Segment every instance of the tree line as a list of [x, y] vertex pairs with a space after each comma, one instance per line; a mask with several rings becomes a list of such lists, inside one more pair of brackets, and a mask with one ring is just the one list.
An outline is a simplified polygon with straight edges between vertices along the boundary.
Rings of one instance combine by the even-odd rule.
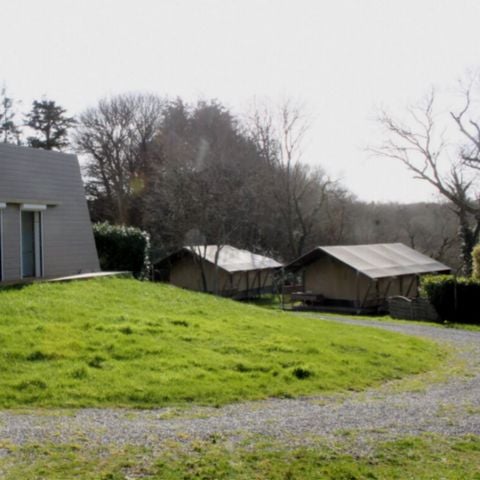
[[342, 222], [338, 222], [350, 196], [337, 182], [333, 181], [320, 169], [312, 169], [301, 161], [301, 142], [306, 126], [300, 109], [289, 101], [279, 108], [258, 110], [241, 120], [217, 101], [201, 101], [189, 105], [180, 99], [170, 100], [150, 95], [131, 94], [100, 101], [97, 107], [89, 109], [80, 115], [73, 137], [74, 148], [89, 159], [86, 166], [87, 188], [94, 220], [107, 219], [113, 222], [139, 226], [150, 232], [159, 256], [186, 244], [232, 244], [284, 258], [294, 258], [319, 241], [331, 243], [341, 235]]
[[[381, 204], [361, 202], [338, 181], [330, 177], [323, 169], [309, 167], [301, 155], [308, 124], [302, 107], [290, 100], [278, 105], [256, 103], [248, 114], [237, 116], [217, 100], [202, 100], [194, 103], [148, 94], [123, 94], [103, 99], [74, 118], [68, 116], [66, 110], [51, 100], [35, 101], [23, 122], [33, 135], [22, 137], [20, 125], [14, 121], [13, 102], [3, 91], [0, 130], [2, 140], [40, 148], [75, 151], [83, 159], [85, 184], [92, 220], [140, 227], [151, 234], [154, 261], [184, 245], [205, 244], [230, 244], [290, 261], [317, 245], [391, 242], [400, 241], [458, 269], [467, 263], [466, 255], [460, 255], [466, 239], [457, 231], [467, 228], [475, 235], [474, 197], [466, 196], [473, 184], [462, 190], [464, 197], [449, 195], [444, 203], [416, 204]], [[380, 123], [392, 127], [394, 121], [386, 114], [380, 118]], [[461, 205], [466, 205], [467, 220], [458, 214]], [[476, 151], [468, 150], [468, 162], [475, 162]], [[383, 144], [376, 152], [393, 157]], [[391, 148], [398, 146], [391, 142], [385, 144]], [[409, 158], [409, 149], [401, 151]]]
[[68, 131], [75, 123], [75, 119], [66, 115], [66, 110], [54, 101], [46, 99], [34, 100], [29, 111], [22, 115], [18, 113], [19, 103], [9, 96], [5, 85], [0, 90], [0, 141], [7, 143], [24, 144], [34, 148], [40, 148], [48, 150], [61, 150], [69, 146]]

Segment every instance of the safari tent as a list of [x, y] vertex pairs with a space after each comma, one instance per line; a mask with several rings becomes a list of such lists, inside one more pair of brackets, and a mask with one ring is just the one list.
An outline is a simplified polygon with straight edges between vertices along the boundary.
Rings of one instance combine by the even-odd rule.
[[100, 269], [78, 161], [75, 155], [66, 154], [5, 144], [0, 144], [0, 284], [38, 278], [51, 278], [96, 272]]
[[401, 243], [340, 246], [319, 246], [286, 266], [286, 271], [301, 273], [303, 281], [303, 292], [297, 297], [312, 305], [358, 309], [375, 309], [382, 306], [388, 297], [397, 295], [414, 298], [418, 292], [419, 276], [431, 273], [450, 273], [449, 267]]
[[154, 265], [157, 272], [163, 272], [163, 279], [167, 280], [174, 285], [191, 290], [208, 292], [235, 298], [246, 298], [271, 291], [274, 283], [274, 273], [283, 266], [273, 259], [228, 245], [198, 245], [194, 246], [186, 246]]

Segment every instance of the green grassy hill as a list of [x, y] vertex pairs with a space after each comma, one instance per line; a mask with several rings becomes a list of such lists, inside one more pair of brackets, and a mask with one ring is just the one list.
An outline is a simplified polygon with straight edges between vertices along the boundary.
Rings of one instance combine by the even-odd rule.
[[198, 293], [189, 292], [166, 285], [146, 283], [125, 279], [105, 279], [61, 284], [35, 284], [19, 289], [0, 289], [0, 407], [31, 406], [160, 406], [192, 402], [213, 405], [249, 399], [294, 396], [349, 389], [360, 390], [387, 380], [430, 369], [440, 362], [444, 353], [433, 343], [371, 328], [337, 324], [299, 317]]

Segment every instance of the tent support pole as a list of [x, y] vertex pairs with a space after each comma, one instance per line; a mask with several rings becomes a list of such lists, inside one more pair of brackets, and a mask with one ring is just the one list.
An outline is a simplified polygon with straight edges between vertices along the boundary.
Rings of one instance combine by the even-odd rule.
[[357, 269], [356, 274], [356, 308], [360, 308], [360, 302], [359, 285], [359, 272]]
[[411, 277], [413, 278], [412, 279], [409, 284], [407, 291], [406, 291], [405, 295], [408, 299], [411, 290], [415, 281], [417, 280], [417, 276], [415, 275]]
[[388, 282], [387, 287], [384, 293], [384, 298], [386, 301], [387, 296], [391, 286], [393, 279], [397, 278], [395, 277], [391, 277]]
[[375, 280], [371, 280], [369, 283], [369, 285], [364, 297], [363, 302], [362, 300], [361, 308], [364, 308], [365, 304], [367, 300], [367, 298], [370, 292], [372, 284], [374, 281]]

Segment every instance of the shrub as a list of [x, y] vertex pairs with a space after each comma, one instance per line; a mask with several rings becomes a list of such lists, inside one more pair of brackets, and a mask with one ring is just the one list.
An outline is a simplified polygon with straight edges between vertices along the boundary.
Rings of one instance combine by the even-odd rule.
[[93, 228], [97, 249], [102, 270], [131, 271], [136, 278], [147, 278], [150, 270], [150, 262], [149, 258], [150, 250], [150, 239], [148, 233], [137, 228], [112, 225], [105, 223], [94, 224]]
[[478, 307], [480, 303], [480, 282], [474, 279], [459, 277], [456, 278], [452, 275], [436, 275], [423, 277], [421, 284], [421, 294], [429, 299], [440, 317], [442, 321], [447, 321], [465, 323], [480, 323]]
[[472, 252], [472, 256], [473, 270], [472, 275], [474, 279], [479, 280], [480, 280], [480, 244], [477, 244], [474, 248]]

